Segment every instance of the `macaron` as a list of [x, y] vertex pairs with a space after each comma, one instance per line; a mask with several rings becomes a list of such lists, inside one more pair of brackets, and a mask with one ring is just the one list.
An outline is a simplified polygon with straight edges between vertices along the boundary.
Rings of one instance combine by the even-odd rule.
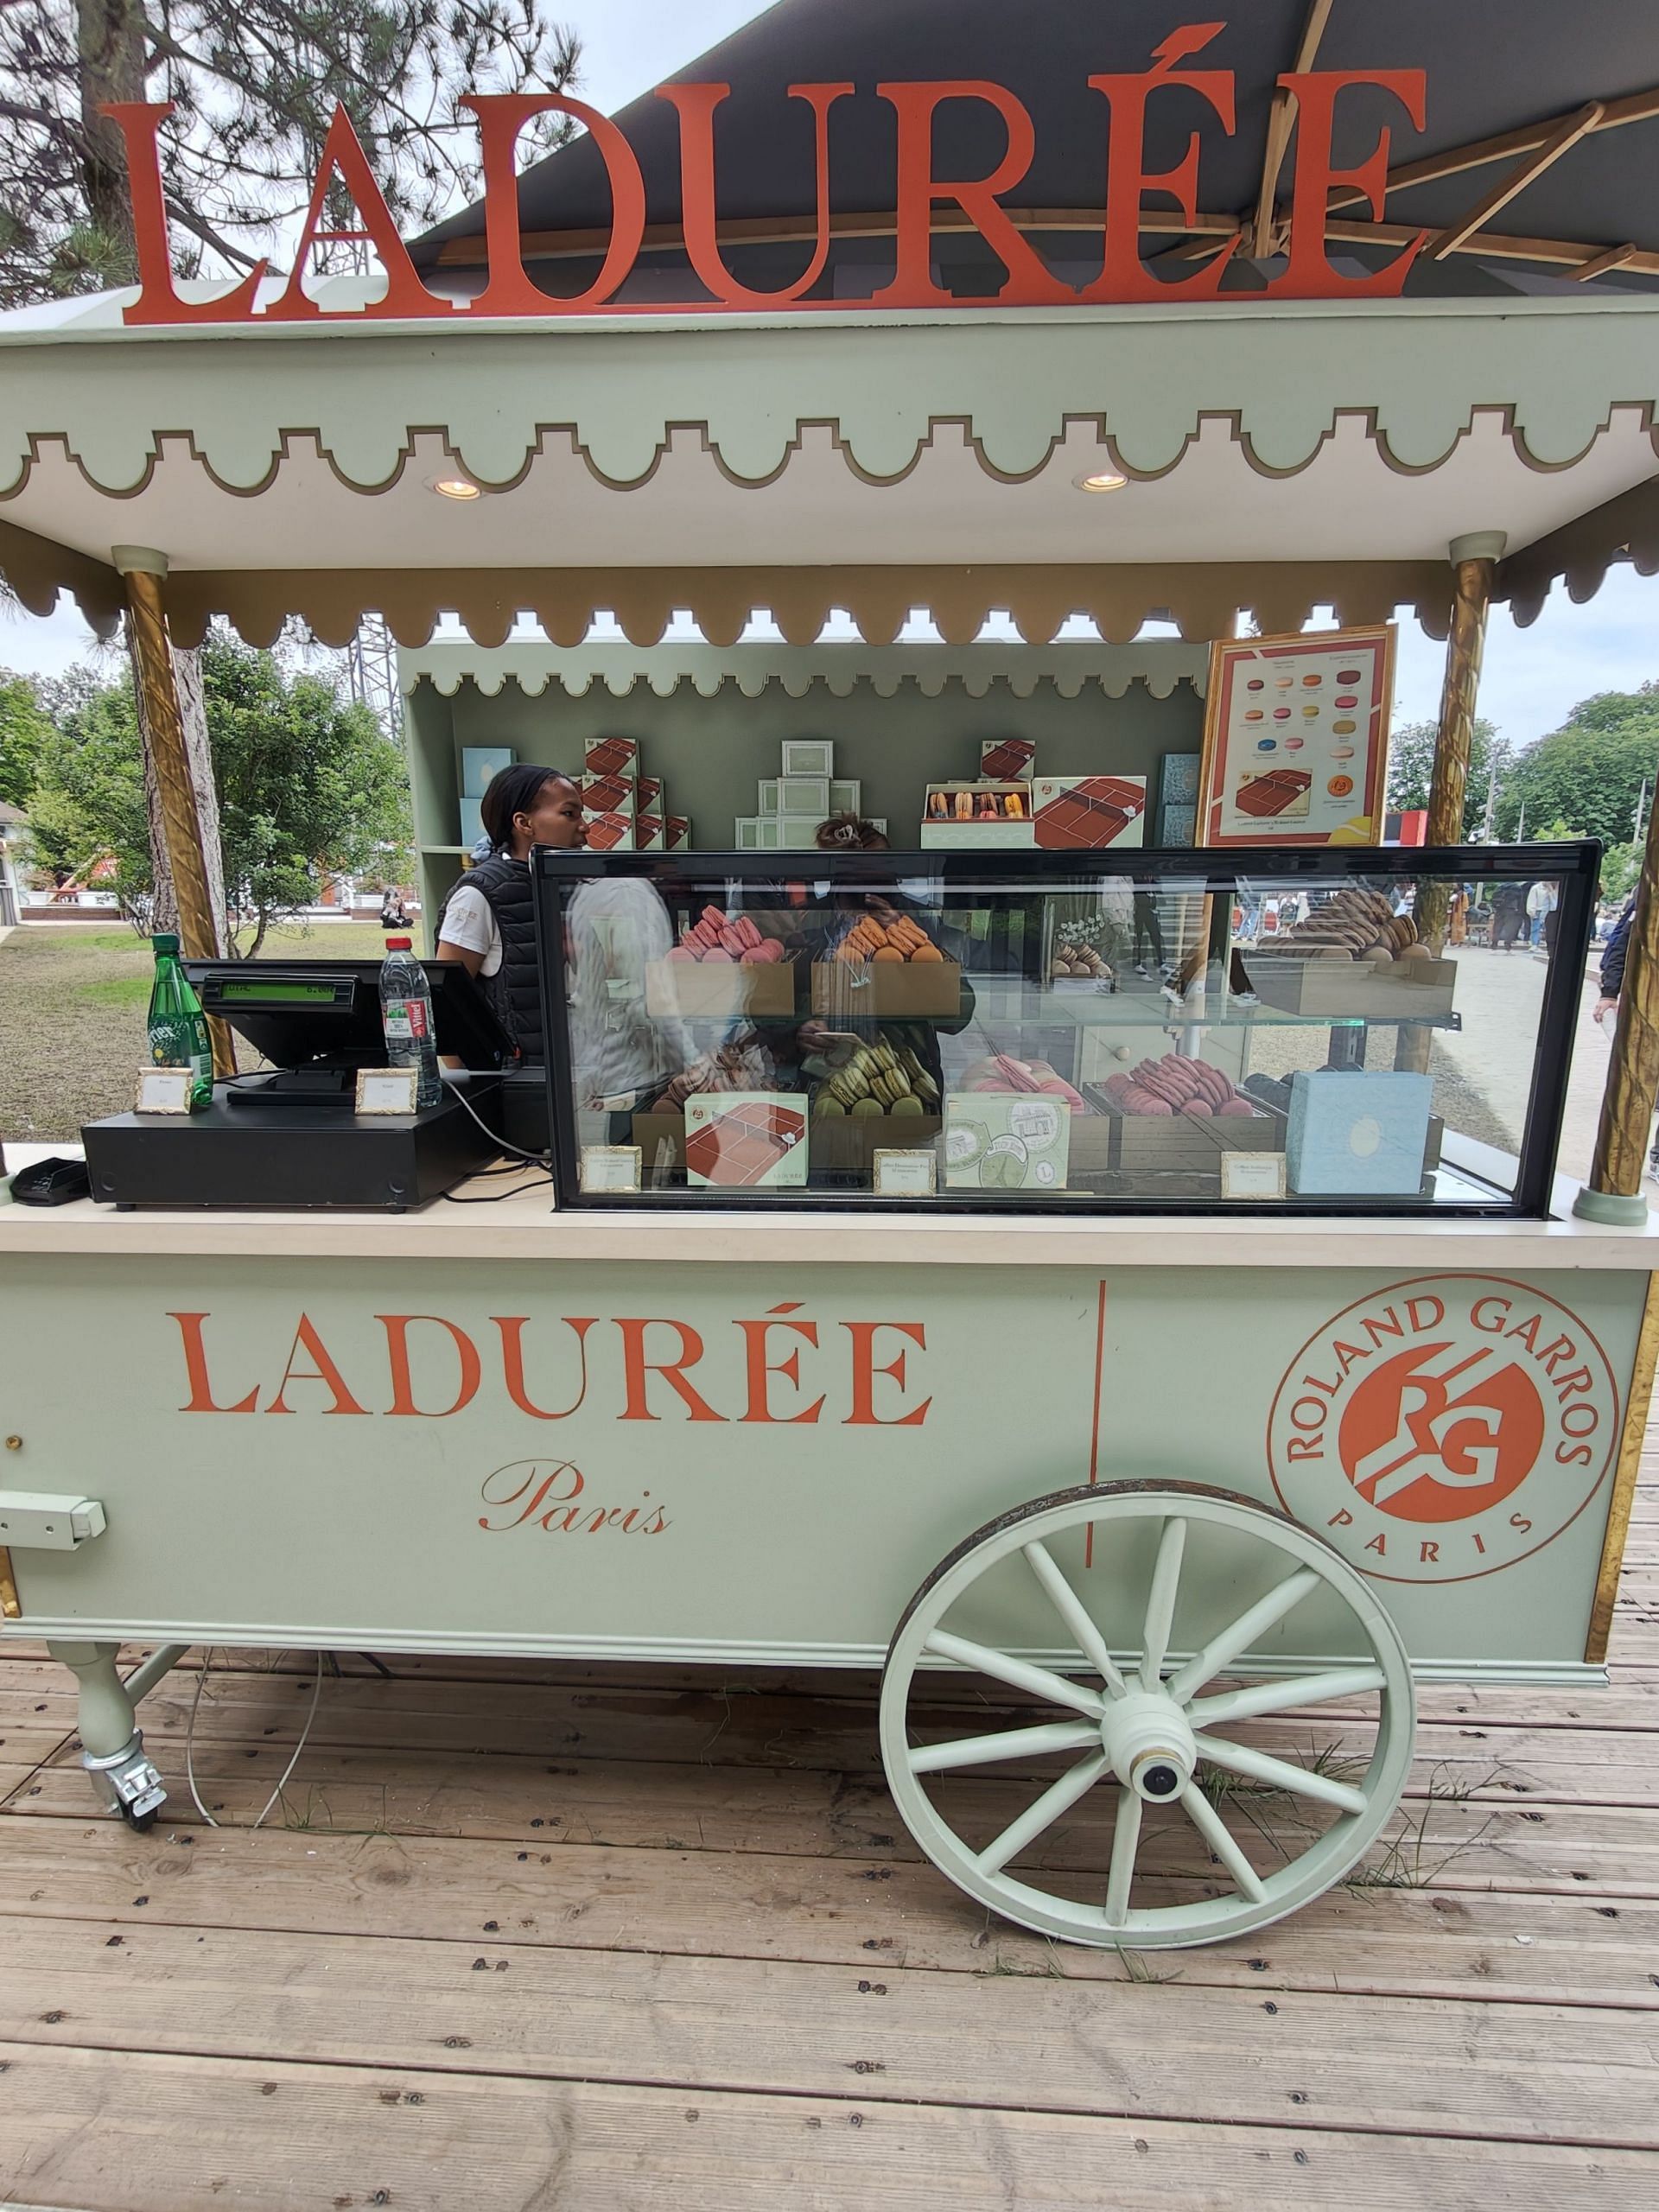
[[1264, 718], [1264, 712], [1260, 708], [1246, 710], [1243, 719], [1246, 723], [1261, 722]]
[[1349, 735], [1354, 734], [1357, 726], [1352, 719], [1345, 718], [1334, 721], [1332, 727], [1334, 734]]
[[1282, 721], [1291, 719], [1291, 711], [1288, 707], [1281, 706], [1274, 709], [1274, 719], [1277, 721]]
[[1349, 746], [1338, 746], [1332, 748], [1332, 758], [1339, 760], [1351, 760], [1355, 754], [1355, 748]]
[[1345, 694], [1336, 696], [1335, 704], [1340, 709], [1352, 709], [1359, 704], [1357, 696], [1351, 694]]
[[1265, 687], [1264, 679], [1258, 677], [1248, 679], [1247, 689], [1252, 692], [1261, 692]]
[[1270, 737], [1267, 737], [1258, 741], [1257, 748], [1259, 752], [1270, 752], [1277, 749], [1276, 741]]
[[1357, 669], [1338, 671], [1336, 680], [1338, 683], [1345, 685], [1356, 684], [1362, 680], [1362, 671]]
[[1317, 720], [1321, 710], [1318, 703], [1304, 703], [1302, 709], [1303, 718], [1308, 720]]
[[1300, 737], [1291, 737], [1286, 740], [1286, 749], [1292, 751], [1304, 749], [1305, 741]]
[[1280, 676], [1275, 680], [1275, 689], [1281, 690], [1287, 690], [1294, 688], [1294, 679], [1289, 676]]
[[1338, 774], [1330, 779], [1326, 786], [1327, 792], [1333, 798], [1344, 798], [1351, 793], [1354, 787], [1352, 778], [1345, 774]]
[[1302, 683], [1305, 688], [1316, 688], [1319, 686], [1323, 679], [1318, 673], [1308, 673], [1302, 677]]

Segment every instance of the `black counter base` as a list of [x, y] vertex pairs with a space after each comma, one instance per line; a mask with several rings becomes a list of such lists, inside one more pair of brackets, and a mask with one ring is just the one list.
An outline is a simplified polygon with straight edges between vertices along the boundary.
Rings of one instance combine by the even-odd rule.
[[127, 1209], [404, 1211], [441, 1197], [497, 1158], [498, 1145], [453, 1093], [464, 1086], [469, 1102], [493, 1130], [500, 1122], [500, 1079], [493, 1075], [447, 1079], [443, 1103], [410, 1116], [356, 1116], [349, 1106], [275, 1106], [244, 1091], [232, 1101], [224, 1084], [217, 1085], [212, 1107], [187, 1117], [122, 1114], [88, 1125], [82, 1130], [94, 1200]]

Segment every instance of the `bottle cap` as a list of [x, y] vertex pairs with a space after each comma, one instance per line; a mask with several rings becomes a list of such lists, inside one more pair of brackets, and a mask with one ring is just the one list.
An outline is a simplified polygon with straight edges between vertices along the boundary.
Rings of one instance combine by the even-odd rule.
[[156, 953], [176, 956], [180, 950], [180, 938], [177, 933], [156, 933], [152, 938], [152, 947]]
[[412, 938], [406, 936], [389, 937], [385, 941], [388, 950], [409, 950], [412, 949]]

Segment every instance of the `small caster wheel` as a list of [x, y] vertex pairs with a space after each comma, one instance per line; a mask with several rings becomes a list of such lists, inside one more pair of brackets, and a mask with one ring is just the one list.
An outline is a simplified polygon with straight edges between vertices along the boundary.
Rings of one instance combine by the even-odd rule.
[[128, 1826], [138, 1834], [148, 1834], [153, 1829], [159, 1816], [159, 1808], [139, 1813], [135, 1813], [124, 1807], [121, 1810], [123, 1819]]

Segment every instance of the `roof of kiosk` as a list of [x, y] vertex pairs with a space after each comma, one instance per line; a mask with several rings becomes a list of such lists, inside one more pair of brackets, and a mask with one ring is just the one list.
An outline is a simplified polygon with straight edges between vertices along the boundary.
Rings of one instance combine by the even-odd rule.
[[[1148, 100], [1145, 142], [1147, 173], [1175, 168], [1195, 126], [1202, 131], [1201, 208], [1221, 236], [1257, 205], [1277, 76], [1290, 70], [1427, 72], [1426, 129], [1413, 133], [1395, 98], [1377, 88], [1344, 93], [1332, 149], [1345, 166], [1370, 153], [1380, 124], [1394, 129], [1394, 164], [1382, 231], [1357, 203], [1332, 207], [1332, 235], [1360, 264], [1375, 266], [1421, 226], [1443, 235], [1498, 181], [1535, 169], [1467, 243], [1419, 261], [1408, 283], [1414, 293], [1525, 291], [1617, 248], [1631, 256], [1596, 281], [1639, 288], [1659, 285], [1659, 39], [1647, 0], [1249, 0], [1179, 67], [1235, 73], [1237, 128], [1230, 136], [1194, 98]], [[817, 207], [809, 115], [786, 95], [791, 84], [852, 84], [856, 91], [831, 114], [832, 205], [855, 233], [837, 240], [831, 271], [890, 262], [896, 162], [893, 114], [874, 91], [887, 80], [988, 80], [1014, 92], [1034, 122], [1035, 155], [1007, 202], [1059, 261], [1087, 259], [1086, 231], [1098, 237], [1108, 112], [1090, 75], [1143, 72], [1170, 34], [1229, 13], [1196, 0], [1116, 0], [1109, 9], [1065, 0], [781, 0], [665, 82], [730, 84], [717, 142], [720, 211], [734, 226], [783, 219], [751, 252], [776, 260], [779, 273], [749, 281], [783, 283], [803, 264], [780, 238], [812, 224]], [[548, 156], [520, 178], [519, 210], [528, 258], [553, 289], [576, 289], [552, 272], [560, 261], [582, 261], [582, 236], [609, 223], [609, 186], [594, 144], [584, 137]], [[670, 103], [647, 92], [615, 118], [640, 160], [661, 267], [685, 266], [673, 237], [681, 219], [678, 121]], [[935, 124], [941, 175], [983, 176], [1002, 158], [1004, 126], [987, 105], [961, 103]], [[483, 217], [475, 206], [435, 226], [415, 247], [417, 264], [474, 272], [482, 261]], [[1142, 251], [1149, 258], [1184, 234], [1173, 202], [1151, 197], [1143, 210]], [[988, 251], [977, 239], [936, 238], [940, 263], [983, 270]], [[1261, 271], [1240, 267], [1236, 281], [1259, 284]]]
[[[569, 645], [607, 608], [644, 645], [683, 607], [717, 640], [766, 606], [797, 644], [842, 607], [876, 644], [923, 604], [954, 642], [1002, 607], [1038, 641], [1080, 609], [1117, 639], [1166, 613], [1193, 639], [1217, 634], [1244, 605], [1268, 628], [1294, 627], [1320, 602], [1356, 620], [1414, 604], [1431, 629], [1444, 622], [1447, 543], [1470, 531], [1506, 534], [1498, 589], [1526, 617], [1561, 572], [1582, 596], [1621, 553], [1659, 568], [1659, 299], [1632, 262], [1580, 284], [1528, 264], [1451, 256], [1404, 300], [1290, 301], [1261, 296], [1267, 264], [1239, 267], [1246, 289], [1180, 305], [884, 308], [858, 301], [749, 314], [653, 311], [637, 296], [615, 314], [499, 321], [460, 302], [453, 320], [356, 321], [372, 282], [330, 280], [331, 321], [128, 327], [120, 293], [0, 316], [0, 569], [33, 607], [67, 587], [101, 626], [120, 603], [111, 546], [141, 543], [168, 556], [168, 605], [181, 642], [220, 613], [263, 641], [293, 612], [335, 640], [377, 608], [404, 644], [421, 644], [446, 608], [488, 643], [524, 610]], [[1337, 0], [1318, 66], [1427, 66], [1435, 149], [1529, 115], [1498, 163], [1402, 191], [1413, 221], [1456, 221], [1471, 195], [1538, 153], [1558, 102], [1595, 99], [1616, 124], [1584, 130], [1503, 213], [1592, 247], [1654, 216], [1656, 120], [1632, 122], [1659, 58], [1647, 6], [1594, 0], [1566, 16], [1539, 0], [1363, 10]], [[1058, 0], [1027, 7], [1017, 52], [993, 52], [988, 0], [787, 0], [682, 75], [728, 78], [757, 99], [787, 80], [979, 70], [1006, 78], [1036, 115], [1044, 207], [1089, 206], [1082, 138], [1065, 121], [1091, 70], [1134, 65], [1192, 9], [1135, 1], [1085, 36]], [[1238, 133], [1205, 140], [1204, 190], [1244, 205], [1259, 173], [1271, 77], [1294, 57], [1305, 1], [1263, 0], [1198, 59], [1238, 71]], [[530, 171], [520, 188], [524, 226], [588, 220], [582, 142]], [[734, 206], [748, 207], [800, 153], [759, 121], [718, 143]], [[660, 215], [664, 103], [625, 111]], [[444, 252], [467, 251], [470, 211], [417, 246], [434, 283], [476, 285]], [[1359, 153], [1376, 137], [1362, 87], [1354, 93]], [[456, 502], [434, 486], [461, 475], [484, 495]], [[1103, 498], [1078, 482], [1104, 470], [1128, 480]], [[891, 162], [859, 188], [891, 205]], [[1148, 130], [1147, 168], [1174, 157]]]

